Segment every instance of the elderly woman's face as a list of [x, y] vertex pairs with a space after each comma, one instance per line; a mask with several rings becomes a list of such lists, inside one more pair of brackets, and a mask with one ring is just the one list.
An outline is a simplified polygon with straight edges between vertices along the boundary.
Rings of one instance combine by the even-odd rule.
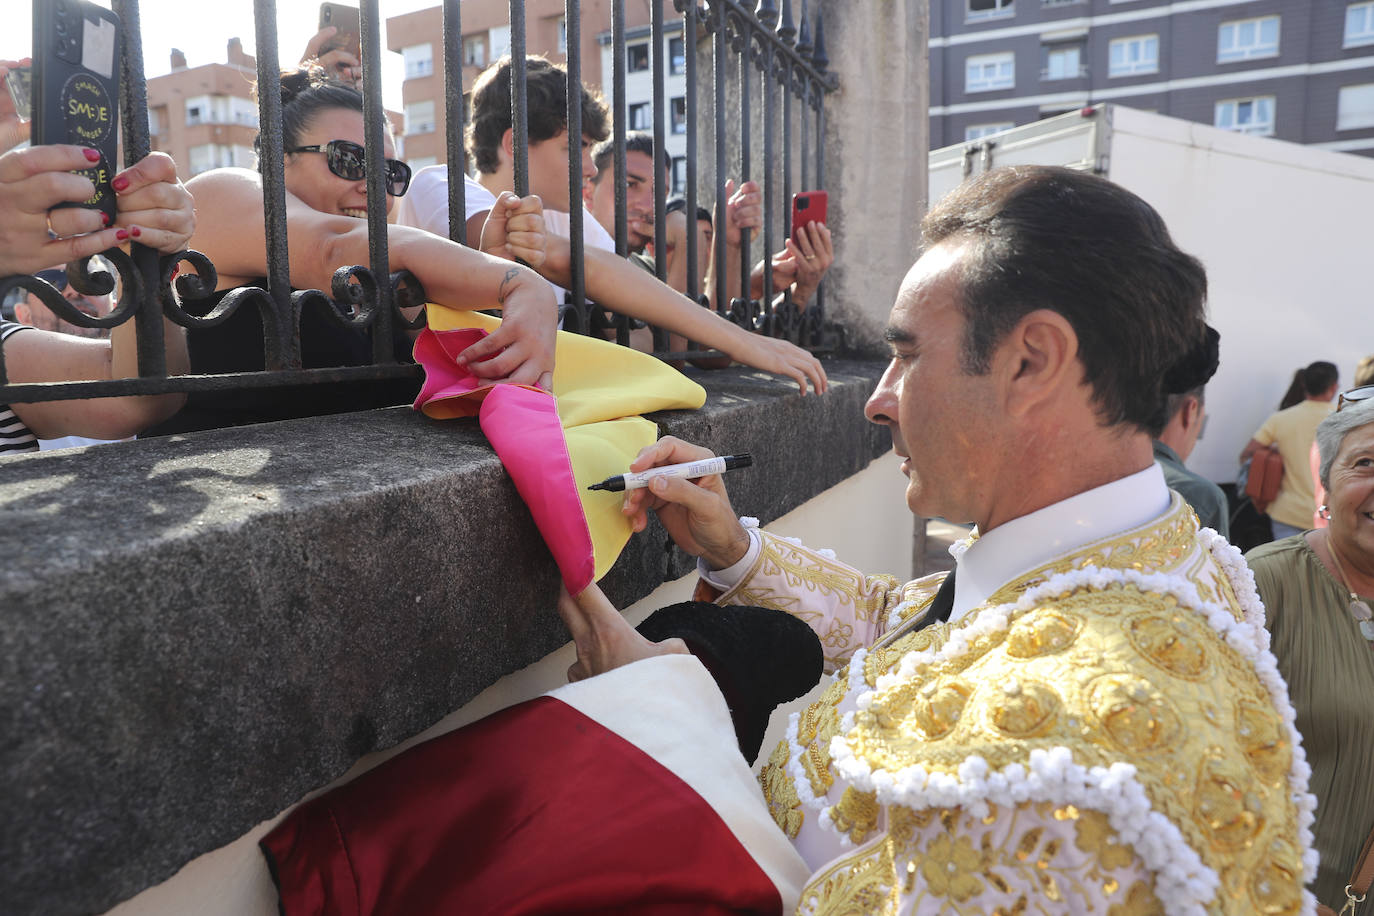
[[1374, 564], [1374, 423], [1369, 423], [1347, 433], [1329, 473], [1328, 505], [1331, 513], [1330, 534], [1344, 550], [1363, 559], [1367, 569]]

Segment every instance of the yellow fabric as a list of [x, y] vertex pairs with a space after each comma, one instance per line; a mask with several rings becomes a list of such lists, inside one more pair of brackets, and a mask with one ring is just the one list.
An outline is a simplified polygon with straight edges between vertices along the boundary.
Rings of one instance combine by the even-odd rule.
[[[587, 490], [588, 485], [625, 472], [636, 454], [657, 439], [657, 426], [638, 414], [669, 409], [697, 409], [705, 403], [705, 389], [656, 358], [603, 340], [559, 331], [556, 342], [553, 391], [594, 549], [596, 579], [608, 572], [632, 533], [629, 522], [620, 512], [624, 494]], [[491, 332], [499, 326], [501, 320], [484, 314], [428, 304], [428, 325], [434, 332], [474, 327]], [[439, 420], [473, 414], [480, 394], [465, 404], [451, 399], [424, 406], [423, 413]]]

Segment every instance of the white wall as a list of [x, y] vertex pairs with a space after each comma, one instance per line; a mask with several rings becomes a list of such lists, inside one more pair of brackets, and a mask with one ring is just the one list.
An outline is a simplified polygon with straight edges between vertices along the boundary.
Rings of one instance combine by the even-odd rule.
[[[906, 506], [899, 460], [890, 452], [863, 471], [819, 495], [767, 527], [777, 533], [802, 539], [811, 546], [833, 548], [840, 559], [868, 571], [910, 575], [913, 543], [913, 519]], [[113, 916], [274, 916], [278, 912], [276, 893], [257, 843], [278, 819], [272, 819], [227, 846], [193, 860], [167, 882], [147, 890], [109, 912]], [[497, 682], [468, 704], [401, 746], [363, 758], [339, 782], [347, 781], [404, 749], [563, 684], [566, 670], [576, 659], [570, 644], [538, 662]], [[688, 576], [664, 585], [625, 611], [626, 618], [636, 624], [660, 607], [690, 598], [696, 576]], [[760, 764], [766, 760], [786, 724], [786, 713], [798, 703], [776, 713], [760, 754]]]
[[1296, 369], [1321, 359], [1338, 365], [1343, 386], [1350, 383], [1357, 361], [1374, 350], [1374, 302], [1368, 267], [1374, 231], [1374, 160], [1261, 137], [1245, 136], [1158, 115], [1117, 108], [1109, 177], [1139, 194], [1159, 210], [1179, 246], [1202, 259], [1209, 275], [1209, 320], [1221, 333], [1221, 364], [1207, 391], [1208, 426], [1188, 465], [1218, 483], [1234, 481], [1239, 452], [1268, 415], [1275, 410]]

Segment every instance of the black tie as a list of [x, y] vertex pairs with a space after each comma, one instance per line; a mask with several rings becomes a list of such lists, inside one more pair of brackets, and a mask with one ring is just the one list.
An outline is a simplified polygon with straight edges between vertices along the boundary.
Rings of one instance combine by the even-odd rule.
[[955, 578], [956, 570], [951, 570], [942, 582], [927, 612], [914, 631], [918, 631], [938, 622], [945, 622], [949, 620], [952, 610], [955, 592]]

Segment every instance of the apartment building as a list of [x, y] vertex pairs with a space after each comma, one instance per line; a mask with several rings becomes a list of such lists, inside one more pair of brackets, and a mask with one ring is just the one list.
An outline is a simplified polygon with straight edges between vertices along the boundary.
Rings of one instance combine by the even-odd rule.
[[[665, 4], [662, 52], [664, 56], [664, 97], [666, 101], [664, 147], [671, 160], [671, 193], [682, 192], [686, 182], [686, 48], [683, 19], [672, 12], [672, 3]], [[643, 25], [632, 28], [627, 26], [625, 35], [626, 69], [625, 93], [627, 130], [653, 131], [652, 26]], [[608, 29], [597, 35], [600, 46], [600, 70], [606, 82], [602, 90], [610, 101], [613, 69], [613, 33]]]
[[[184, 53], [174, 49], [171, 54], [171, 73], [147, 79], [148, 110], [151, 148], [168, 153], [177, 164], [179, 176], [184, 179], [214, 168], [232, 166], [251, 168], [256, 164], [253, 143], [258, 130], [258, 104], [252, 93], [257, 74], [255, 57], [244, 52], [240, 38], [228, 39], [225, 63], [214, 63], [188, 68]], [[402, 122], [399, 112], [387, 111], [387, 115], [399, 135]]]
[[1233, 130], [1374, 157], [1374, 0], [930, 0], [931, 147], [939, 148], [1098, 102], [1110, 101]]
[[[437, 6], [386, 19], [387, 48], [403, 55], [405, 71], [402, 93], [406, 118], [404, 148], [407, 161], [416, 169], [447, 161], [443, 66], [443, 8]], [[648, 0], [625, 4], [627, 52], [627, 126], [649, 130], [652, 124], [652, 73], [649, 54], [651, 2], [662, 2], [664, 10], [667, 96], [670, 100], [669, 138], [665, 145], [676, 163], [685, 151], [685, 67], [681, 37], [682, 25], [671, 0]], [[461, 6], [463, 85], [466, 94], [483, 69], [510, 50], [509, 3], [505, 0], [465, 0]], [[580, 59], [583, 83], [600, 90], [610, 101], [612, 77], [611, 60], [611, 0], [581, 0]], [[567, 59], [567, 34], [563, 0], [526, 0], [526, 51], [563, 64]], [[685, 172], [685, 161], [674, 172]]]
[[179, 175], [184, 179], [214, 168], [228, 166], [254, 167], [253, 143], [258, 127], [258, 106], [251, 93], [256, 76], [256, 58], [245, 53], [239, 37], [228, 40], [226, 62], [188, 68], [184, 54], [177, 49], [171, 52], [171, 73], [147, 79], [148, 110], [152, 149], [168, 153], [177, 164]]

